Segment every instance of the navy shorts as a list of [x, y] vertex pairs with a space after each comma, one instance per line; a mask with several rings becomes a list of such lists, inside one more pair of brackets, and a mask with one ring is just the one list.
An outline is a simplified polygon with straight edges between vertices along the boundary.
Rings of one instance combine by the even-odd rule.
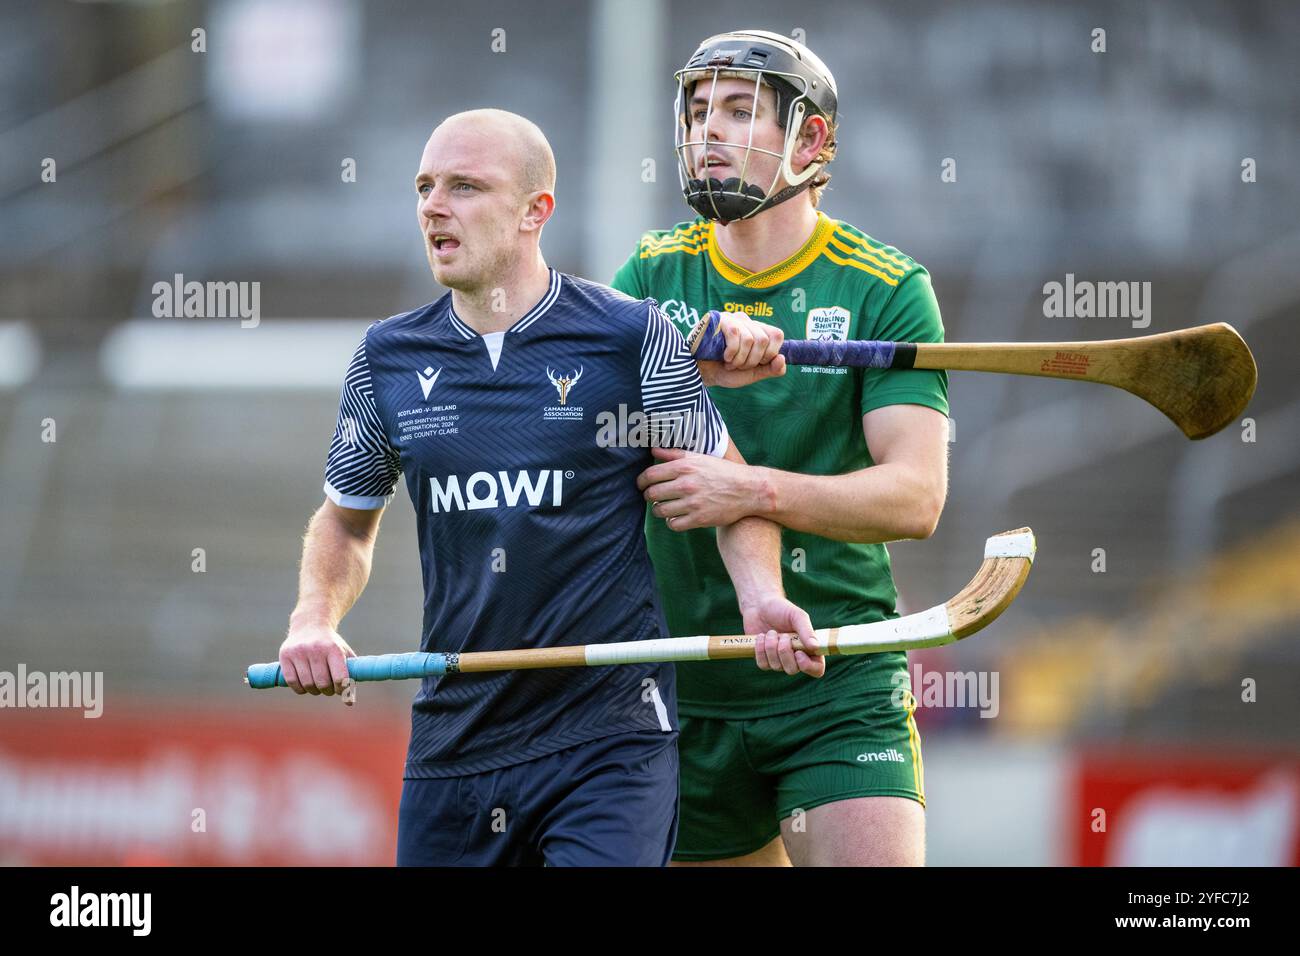
[[678, 822], [678, 770], [677, 733], [629, 732], [596, 740], [529, 761], [492, 771], [458, 777], [404, 780], [399, 814], [397, 857], [398, 866], [666, 866], [675, 844]]

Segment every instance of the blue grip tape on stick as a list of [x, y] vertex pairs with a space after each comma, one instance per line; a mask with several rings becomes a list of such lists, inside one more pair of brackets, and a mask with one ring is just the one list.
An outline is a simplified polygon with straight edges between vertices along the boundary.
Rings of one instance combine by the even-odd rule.
[[[829, 340], [787, 340], [782, 343], [780, 352], [790, 364], [885, 369], [894, 367], [897, 343], [880, 341], [851, 340], [847, 341]], [[720, 331], [720, 313], [711, 310], [703, 320], [703, 328], [692, 335], [692, 339], [698, 339], [698, 345], [694, 346], [693, 357], [701, 361], [723, 361], [727, 342]]]
[[[428, 676], [444, 676], [448, 671], [447, 655], [440, 653], [411, 652], [411, 653], [354, 657], [347, 660], [349, 675], [356, 681], [374, 681], [408, 679]], [[247, 672], [247, 682], [253, 689], [264, 689], [287, 686], [279, 662], [250, 665]]]

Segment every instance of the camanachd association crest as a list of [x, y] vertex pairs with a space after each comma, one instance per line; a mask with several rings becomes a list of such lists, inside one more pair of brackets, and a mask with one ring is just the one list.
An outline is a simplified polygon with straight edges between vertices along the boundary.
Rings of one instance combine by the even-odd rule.
[[552, 369], [549, 365], [546, 369], [547, 378], [558, 394], [560, 404], [544, 406], [543, 419], [582, 419], [584, 411], [582, 406], [569, 404], [569, 399], [574, 389], [584, 372], [584, 368], [580, 365], [576, 369], [564, 370]]

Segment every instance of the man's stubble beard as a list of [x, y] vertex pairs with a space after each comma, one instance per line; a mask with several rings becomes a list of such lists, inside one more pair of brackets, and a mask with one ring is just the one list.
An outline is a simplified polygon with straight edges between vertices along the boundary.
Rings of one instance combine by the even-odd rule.
[[[436, 282], [446, 288], [455, 290], [468, 297], [478, 297], [489, 294], [496, 288], [503, 287], [503, 277], [509, 276], [516, 260], [516, 250], [503, 247], [494, 251], [482, 265], [471, 262], [469, 272], [460, 271], [457, 275], [448, 276], [448, 282], [438, 278], [436, 270], [432, 271]], [[431, 258], [431, 270], [434, 265]]]

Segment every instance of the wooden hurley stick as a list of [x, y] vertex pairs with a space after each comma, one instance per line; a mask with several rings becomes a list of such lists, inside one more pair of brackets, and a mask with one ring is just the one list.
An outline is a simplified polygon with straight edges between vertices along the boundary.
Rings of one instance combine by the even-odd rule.
[[[1170, 418], [1189, 439], [1202, 439], [1219, 431], [1240, 417], [1254, 393], [1258, 369], [1249, 347], [1230, 324], [1216, 323], [1193, 328], [1125, 339], [1084, 342], [1032, 343], [908, 343], [856, 340], [841, 341], [785, 340], [780, 350], [790, 364], [892, 369], [939, 369], [1013, 374], [1101, 383], [1120, 388], [1142, 398]], [[708, 312], [687, 337], [693, 356], [700, 361], [721, 361], [726, 344], [719, 325], [719, 312]]]
[[[1028, 577], [1036, 547], [1032, 530], [1023, 528], [990, 537], [986, 543], [984, 560], [974, 578], [952, 599], [927, 610], [886, 621], [815, 630], [819, 654], [848, 655], [933, 647], [954, 642], [983, 629], [1011, 605]], [[351, 677], [360, 682], [506, 670], [614, 665], [618, 664], [753, 658], [756, 637], [750, 635], [689, 637], [571, 646], [460, 653], [421, 652], [349, 658], [347, 664]], [[257, 689], [286, 685], [278, 662], [249, 666], [245, 682]], [[795, 649], [804, 649], [796, 638]]]

